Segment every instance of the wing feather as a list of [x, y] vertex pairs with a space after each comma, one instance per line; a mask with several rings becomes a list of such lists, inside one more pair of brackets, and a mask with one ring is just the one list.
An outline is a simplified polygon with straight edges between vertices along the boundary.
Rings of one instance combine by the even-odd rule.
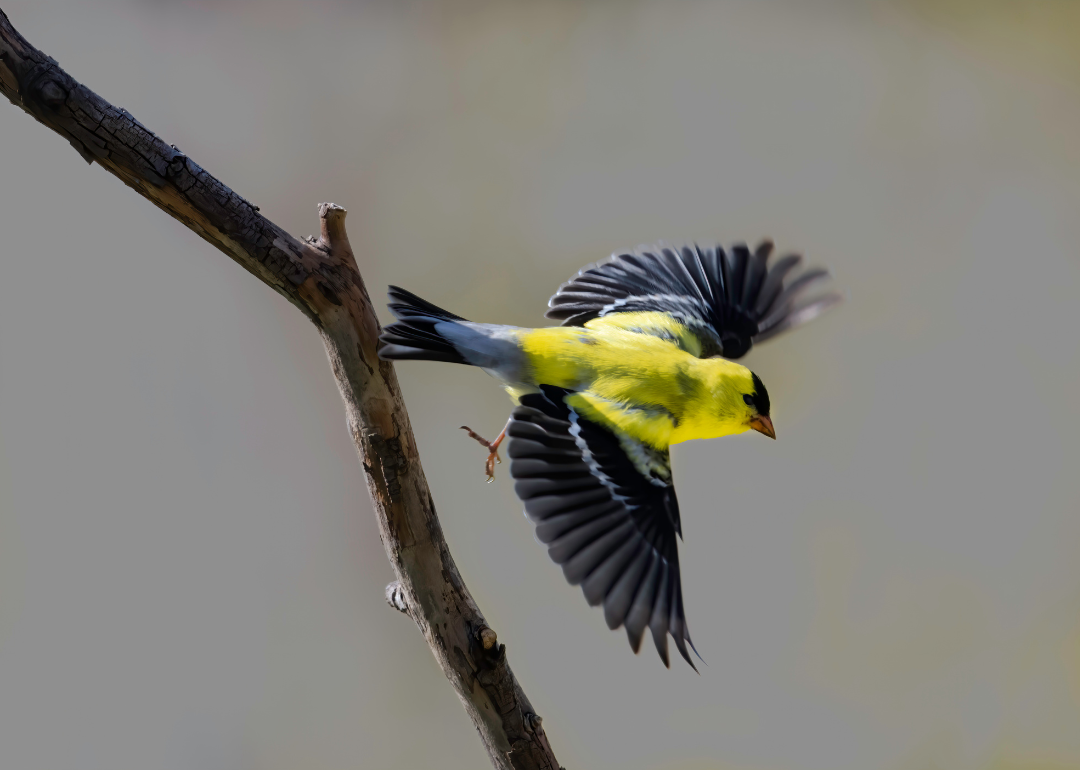
[[764, 282], [754, 307], [755, 314], [760, 315], [767, 309], [771, 307], [783, 289], [783, 282], [788, 272], [802, 261], [801, 255], [790, 254], [777, 261], [769, 272]]
[[772, 242], [764, 239], [753, 251], [743, 242], [725, 250], [722, 246], [645, 247], [635, 252], [613, 255], [608, 261], [588, 266], [560, 287], [549, 303], [548, 317], [562, 321], [564, 325], [581, 325], [595, 318], [622, 312], [654, 311], [666, 313], [685, 325], [697, 339], [703, 357], [719, 355], [734, 359], [742, 356], [755, 344], [810, 320], [841, 299], [840, 293], [827, 293], [801, 305], [797, 300], [805, 289], [828, 276], [827, 270], [816, 268], [788, 277], [802, 263], [799, 255], [787, 255], [770, 263], [774, 248]]
[[666, 666], [670, 667], [667, 645], [667, 636], [669, 629], [670, 610], [669, 605], [672, 586], [670, 566], [664, 561], [661, 568], [661, 578], [649, 623], [649, 627], [657, 650]]
[[643, 535], [635, 544], [635, 548], [626, 564], [605, 597], [604, 606], [605, 619], [609, 628], [614, 630], [625, 622], [636, 593], [651, 562], [653, 550]]
[[690, 642], [683, 613], [677, 550], [678, 508], [665, 453], [650, 450], [661, 467], [646, 477], [627, 455], [624, 442], [631, 440], [579, 415], [566, 401], [571, 392], [542, 384], [540, 393], [524, 395], [508, 426], [510, 472], [529, 519], [535, 523], [537, 538], [548, 547], [549, 557], [561, 566], [569, 583], [581, 586], [589, 605], [603, 605], [606, 623], [613, 629], [625, 624], [630, 644], [637, 652], [646, 626], [650, 628], [660, 656], [668, 666], [667, 634], [681, 634], [675, 643], [685, 659], [693, 665], [686, 649]]
[[729, 304], [733, 307], [739, 307], [742, 298], [741, 293], [747, 263], [750, 253], [745, 244], [740, 243], [735, 245], [726, 253], [730, 283], [728, 294]]
[[684, 246], [679, 251], [680, 258], [683, 266], [696, 288], [699, 295], [706, 304], [710, 304], [713, 300], [713, 294], [702, 262], [697, 247]]
[[624, 622], [629, 642], [635, 653], [639, 651], [645, 629], [648, 627], [660, 579], [662, 558], [654, 549], [648, 556], [647, 572], [634, 595], [631, 605]]

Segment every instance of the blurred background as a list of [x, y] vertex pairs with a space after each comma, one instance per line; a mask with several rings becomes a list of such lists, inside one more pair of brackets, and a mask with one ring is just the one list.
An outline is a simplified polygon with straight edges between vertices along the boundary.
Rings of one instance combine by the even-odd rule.
[[[1080, 769], [1080, 353], [1080, 142], [1080, 3], [959, 0], [912, 2], [188, 2], [157, 0], [0, 0], [15, 27], [83, 83], [136, 116], [299, 237], [315, 231], [320, 200], [346, 206], [350, 236], [373, 297], [392, 281], [471, 319], [539, 326], [547, 297], [580, 266], [641, 243], [771, 238], [831, 267], [849, 302], [811, 325], [756, 349], [748, 360], [771, 391], [778, 442], [752, 435], [677, 446], [673, 453], [686, 535], [682, 556], [689, 622], [707, 668], [665, 670], [650, 647], [637, 658], [550, 562], [522, 514], [505, 466], [485, 485], [482, 452], [457, 426], [496, 434], [511, 405], [479, 370], [418, 362], [397, 367], [452, 553], [567, 767], [756, 770]], [[316, 330], [284, 300], [6, 102], [0, 112], [0, 763], [6, 770], [480, 768], [488, 763], [471, 725], [411, 621], [383, 603], [390, 574], [334, 382]]]

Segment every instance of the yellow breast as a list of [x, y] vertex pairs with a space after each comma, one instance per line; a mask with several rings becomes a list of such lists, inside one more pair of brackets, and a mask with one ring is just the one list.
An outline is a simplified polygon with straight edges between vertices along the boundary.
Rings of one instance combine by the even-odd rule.
[[[613, 324], [607, 318], [591, 320], [585, 327], [556, 327], [522, 331], [520, 343], [529, 365], [523, 382], [506, 384], [515, 398], [543, 383], [576, 391], [568, 403], [594, 422], [610, 425], [652, 446], [662, 448], [681, 441], [722, 436], [746, 430], [742, 410], [734, 408], [730, 395], [739, 387], [732, 379], [743, 375], [749, 381], [749, 369], [722, 359], [700, 359], [678, 346], [685, 328], [661, 313], [630, 313], [609, 317], [621, 321]], [[670, 332], [667, 338], [628, 330], [646, 323], [663, 324]]]

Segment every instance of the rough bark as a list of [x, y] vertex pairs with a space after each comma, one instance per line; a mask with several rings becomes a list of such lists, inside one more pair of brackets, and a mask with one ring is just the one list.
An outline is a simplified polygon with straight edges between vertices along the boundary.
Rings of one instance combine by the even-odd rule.
[[348, 424], [362, 462], [379, 523], [382, 542], [398, 580], [386, 589], [389, 602], [413, 618], [472, 719], [496, 768], [555, 770], [558, 766], [538, 718], [510, 669], [505, 652], [466, 588], [448, 549], [424, 475], [394, 369], [376, 356], [379, 325], [344, 228], [345, 210], [333, 204], [320, 204], [321, 237], [309, 240], [297, 239], [261, 215], [258, 209], [140, 123], [128, 111], [113, 106], [66, 74], [59, 65], [20, 36], [0, 9], [0, 90], [11, 102], [66, 139], [87, 162], [95, 162], [195, 232], [289, 300], [315, 324], [321, 335], [346, 408]]

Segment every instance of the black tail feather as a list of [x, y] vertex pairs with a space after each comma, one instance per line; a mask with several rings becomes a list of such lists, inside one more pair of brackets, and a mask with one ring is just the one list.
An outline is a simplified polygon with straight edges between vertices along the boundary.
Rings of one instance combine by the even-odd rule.
[[465, 319], [441, 308], [400, 287], [389, 285], [388, 290], [388, 295], [390, 299], [388, 306], [397, 319], [418, 315], [430, 316], [438, 319], [464, 321]]
[[379, 357], [385, 360], [430, 360], [464, 364], [468, 363], [450, 342], [440, 335], [436, 329], [438, 323], [466, 320], [444, 310], [397, 286], [389, 286], [389, 308], [398, 321], [383, 329], [380, 339]]

